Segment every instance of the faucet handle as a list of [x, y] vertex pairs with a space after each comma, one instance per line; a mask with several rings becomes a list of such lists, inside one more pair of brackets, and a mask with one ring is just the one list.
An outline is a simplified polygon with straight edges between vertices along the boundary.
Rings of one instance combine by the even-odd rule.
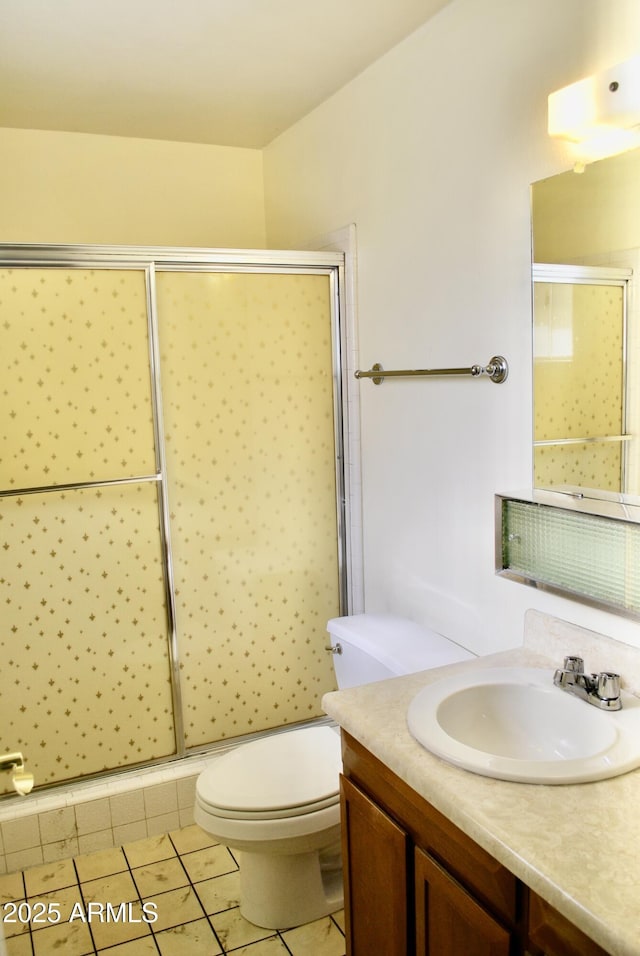
[[620, 698], [620, 675], [612, 672], [601, 672], [596, 675], [596, 693], [599, 698], [603, 700], [614, 700]]
[[581, 657], [575, 656], [566, 656], [564, 659], [564, 670], [573, 673], [584, 673], [584, 661]]

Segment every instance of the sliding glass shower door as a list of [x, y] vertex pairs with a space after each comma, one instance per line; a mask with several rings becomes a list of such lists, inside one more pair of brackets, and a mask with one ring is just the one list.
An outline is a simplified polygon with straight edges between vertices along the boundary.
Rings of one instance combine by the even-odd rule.
[[0, 269], [0, 327], [2, 331], [3, 376], [0, 439], [0, 578], [2, 679], [0, 745], [5, 751], [22, 750], [39, 785], [159, 758], [176, 752], [170, 680], [148, 341], [145, 274], [144, 270], [47, 268]]
[[47, 247], [46, 255], [13, 254], [0, 271], [0, 318], [4, 363], [0, 448], [0, 599], [3, 608], [0, 748], [22, 750], [39, 786], [165, 759], [230, 738], [320, 716], [320, 696], [333, 684], [331, 661], [325, 650], [325, 620], [344, 610], [339, 348], [336, 268], [235, 263], [161, 250], [99, 250], [93, 264], [90, 247]]
[[627, 366], [627, 278], [617, 277], [605, 268], [552, 265], [535, 265], [533, 297], [534, 405], [534, 487], [574, 492], [578, 489], [623, 493], [636, 493], [630, 480], [631, 464], [637, 457], [628, 411], [629, 370]]
[[328, 619], [340, 612], [339, 586], [330, 282], [327, 275], [159, 272], [156, 283], [172, 547], [185, 738], [188, 747], [317, 716], [321, 694], [333, 684], [332, 664], [321, 639]]

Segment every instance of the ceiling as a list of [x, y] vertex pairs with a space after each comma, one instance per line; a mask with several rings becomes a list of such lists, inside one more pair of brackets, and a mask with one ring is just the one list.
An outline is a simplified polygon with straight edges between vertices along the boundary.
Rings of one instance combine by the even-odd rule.
[[258, 148], [263, 147], [445, 6], [449, 0], [0, 0], [0, 126], [81, 132]]

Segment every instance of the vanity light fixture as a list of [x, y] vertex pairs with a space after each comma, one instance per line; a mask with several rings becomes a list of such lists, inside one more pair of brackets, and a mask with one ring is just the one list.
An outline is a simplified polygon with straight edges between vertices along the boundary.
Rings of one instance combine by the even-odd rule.
[[548, 131], [550, 136], [567, 140], [577, 145], [575, 158], [583, 163], [619, 153], [640, 145], [640, 54], [623, 63], [565, 87], [548, 96]]

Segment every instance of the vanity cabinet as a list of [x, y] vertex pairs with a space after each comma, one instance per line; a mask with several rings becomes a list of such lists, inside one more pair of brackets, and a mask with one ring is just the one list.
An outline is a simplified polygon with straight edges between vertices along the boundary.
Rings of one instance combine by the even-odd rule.
[[343, 732], [343, 775], [341, 779], [347, 956], [457, 956], [606, 956], [606, 952], [565, 919], [447, 819], [349, 735]]

